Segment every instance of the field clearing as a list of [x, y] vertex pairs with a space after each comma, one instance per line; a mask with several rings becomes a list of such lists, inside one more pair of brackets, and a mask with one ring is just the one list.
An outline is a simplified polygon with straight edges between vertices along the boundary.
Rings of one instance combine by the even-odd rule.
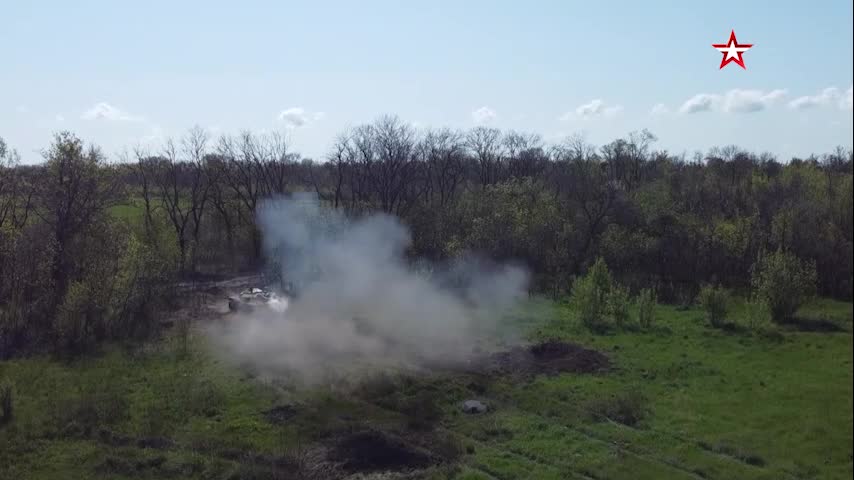
[[[398, 473], [376, 478], [541, 479], [683, 478], [688, 479], [819, 479], [852, 477], [852, 304], [820, 299], [801, 310], [801, 316], [833, 322], [841, 331], [804, 332], [784, 327], [779, 335], [759, 335], [708, 328], [700, 310], [659, 306], [654, 329], [595, 336], [579, 326], [565, 304], [538, 301], [506, 318], [505, 325], [522, 326], [529, 341], [561, 339], [606, 353], [612, 368], [603, 373], [492, 377], [461, 372], [441, 372], [419, 377], [391, 377], [348, 395], [325, 388], [306, 390], [255, 376], [213, 356], [200, 333], [193, 336], [189, 353], [183, 355], [178, 341], [170, 336], [143, 348], [114, 345], [98, 355], [67, 362], [41, 357], [0, 362], [0, 374], [15, 384], [15, 421], [0, 429], [0, 479], [133, 478], [286, 478], [297, 469], [311, 470], [308, 466], [335, 432], [372, 428], [404, 435], [438, 458], [453, 459], [414, 473]], [[432, 435], [409, 432], [406, 406], [427, 391], [442, 413]], [[632, 402], [632, 411], [643, 412], [636, 422], [620, 422], [598, 412], [619, 412], [620, 399]], [[492, 407], [488, 413], [472, 416], [459, 411], [460, 401], [477, 397]]]

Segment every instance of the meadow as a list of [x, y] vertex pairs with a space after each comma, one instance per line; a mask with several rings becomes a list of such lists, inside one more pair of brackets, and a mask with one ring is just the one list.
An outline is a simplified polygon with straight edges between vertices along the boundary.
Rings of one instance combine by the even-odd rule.
[[[463, 371], [382, 374], [359, 382], [298, 388], [279, 379], [259, 376], [218, 356], [206, 339], [203, 322], [193, 327], [186, 342], [172, 329], [159, 339], [143, 344], [108, 344], [96, 354], [72, 360], [37, 355], [0, 362], [0, 378], [9, 378], [14, 390], [14, 419], [0, 429], [0, 479], [135, 478], [237, 479], [250, 478], [348, 478], [577, 479], [811, 479], [851, 478], [852, 471], [852, 304], [818, 299], [802, 308], [798, 316], [838, 327], [809, 332], [792, 325], [758, 333], [710, 328], [698, 307], [658, 306], [653, 328], [598, 335], [581, 326], [567, 303], [535, 300], [503, 319], [507, 331], [524, 331], [525, 341], [566, 340], [606, 354], [611, 367], [602, 372], [525, 375], [484, 375]], [[360, 432], [384, 432], [418, 451], [388, 471], [334, 456], [343, 436]], [[460, 412], [460, 401], [476, 397], [490, 407], [487, 413], [472, 415]], [[730, 315], [737, 324], [745, 321], [745, 312], [735, 307]], [[504, 347], [496, 337], [494, 348]]]

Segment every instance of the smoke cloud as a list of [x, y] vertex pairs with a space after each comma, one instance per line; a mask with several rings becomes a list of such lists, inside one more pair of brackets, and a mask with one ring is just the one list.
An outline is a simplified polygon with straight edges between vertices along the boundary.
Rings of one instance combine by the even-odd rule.
[[494, 328], [503, 311], [513, 306], [525, 295], [527, 282], [526, 271], [518, 266], [493, 263], [470, 255], [445, 264], [408, 260], [405, 254], [411, 240], [409, 230], [394, 217], [378, 214], [349, 220], [336, 211], [320, 207], [314, 195], [269, 201], [261, 208], [258, 220], [263, 232], [265, 252], [272, 268], [276, 269], [285, 284], [294, 285], [296, 293], [284, 308], [272, 309], [260, 308], [230, 322], [218, 335], [226, 350], [259, 369], [280, 374], [291, 373], [309, 381], [356, 370], [364, 366], [388, 365], [401, 367], [461, 361], [469, 356], [477, 339]]

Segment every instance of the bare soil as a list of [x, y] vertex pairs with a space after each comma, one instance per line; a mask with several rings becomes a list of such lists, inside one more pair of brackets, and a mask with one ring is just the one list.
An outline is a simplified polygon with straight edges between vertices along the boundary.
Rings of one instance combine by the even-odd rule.
[[583, 347], [579, 345], [560, 341], [550, 340], [526, 347], [518, 346], [505, 351], [492, 354], [475, 361], [481, 371], [492, 374], [556, 374], [564, 372], [579, 373], [597, 373], [604, 372], [610, 369], [610, 359], [601, 352]]
[[340, 464], [341, 469], [349, 473], [387, 471], [404, 471], [421, 469], [438, 462], [431, 455], [407, 443], [402, 439], [377, 430], [366, 430], [345, 435], [338, 439], [335, 445], [329, 452], [330, 460]]

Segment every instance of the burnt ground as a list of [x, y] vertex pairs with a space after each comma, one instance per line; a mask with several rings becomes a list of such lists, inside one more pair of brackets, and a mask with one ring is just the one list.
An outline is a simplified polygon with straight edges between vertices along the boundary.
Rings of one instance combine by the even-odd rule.
[[280, 405], [264, 412], [263, 414], [267, 421], [273, 424], [284, 424], [298, 414], [299, 410], [293, 405]]
[[610, 359], [601, 352], [583, 347], [577, 344], [553, 340], [549, 340], [526, 347], [518, 346], [506, 351], [494, 353], [474, 361], [475, 368], [482, 373], [493, 374], [522, 374], [527, 375], [568, 373], [597, 373], [606, 371], [610, 369]]
[[341, 469], [349, 473], [387, 471], [405, 471], [421, 469], [440, 462], [430, 454], [408, 443], [403, 439], [381, 431], [371, 429], [345, 435], [336, 440], [335, 445], [329, 450], [329, 459], [339, 464]]

